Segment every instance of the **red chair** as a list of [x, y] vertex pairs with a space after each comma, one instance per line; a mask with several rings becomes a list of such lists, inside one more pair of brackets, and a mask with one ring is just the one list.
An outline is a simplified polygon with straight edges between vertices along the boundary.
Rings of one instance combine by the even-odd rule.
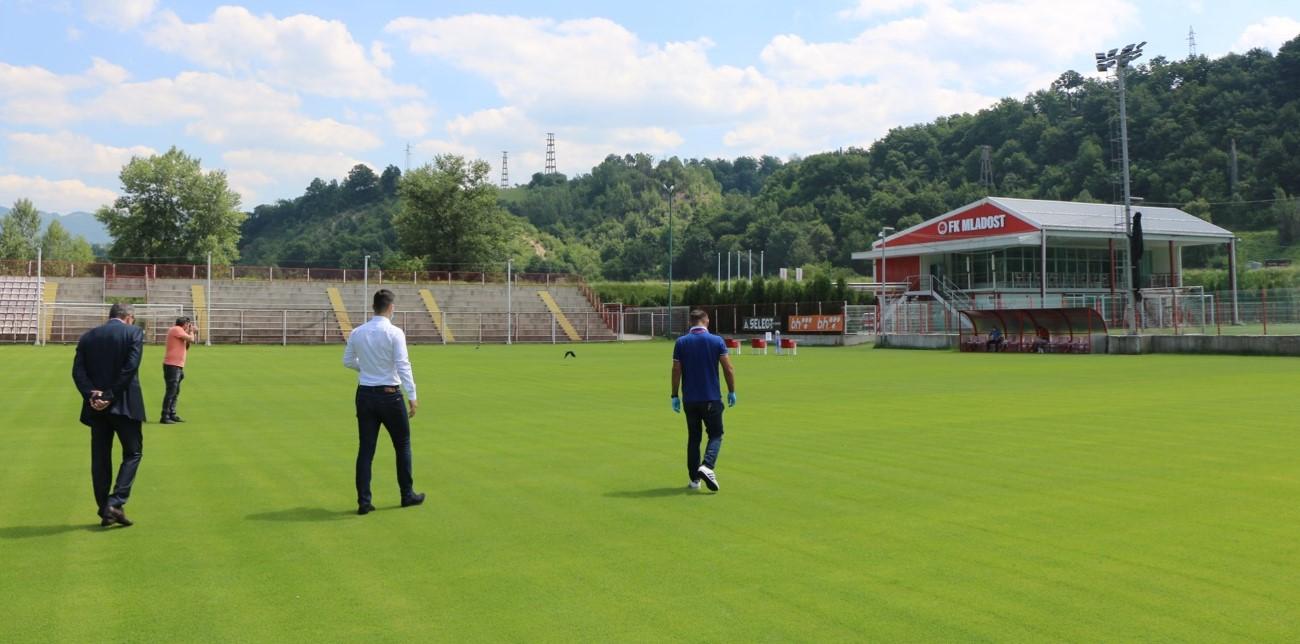
[[768, 354], [767, 353], [767, 344], [766, 340], [759, 338], [755, 338], [751, 340], [751, 348], [756, 351], [761, 350], [764, 355]]
[[739, 340], [728, 338], [725, 343], [730, 353], [734, 353], [736, 355], [741, 355], [742, 351], [742, 344]]
[[783, 338], [780, 342], [780, 346], [783, 351], [788, 350], [791, 352], [791, 355], [797, 355], [797, 342], [792, 339], [785, 339]]

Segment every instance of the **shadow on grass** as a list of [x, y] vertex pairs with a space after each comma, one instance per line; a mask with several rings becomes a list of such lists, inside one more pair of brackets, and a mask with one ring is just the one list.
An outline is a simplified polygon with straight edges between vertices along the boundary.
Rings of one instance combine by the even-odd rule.
[[54, 536], [70, 532], [89, 531], [108, 531], [97, 524], [81, 524], [77, 525], [16, 526], [0, 528], [0, 539], [19, 539]]
[[249, 520], [279, 522], [323, 522], [340, 520], [356, 514], [354, 510], [330, 510], [321, 508], [299, 507], [290, 509], [251, 514], [244, 517]]
[[656, 488], [641, 490], [608, 492], [603, 496], [614, 498], [628, 498], [633, 499], [654, 498], [684, 496], [704, 496], [697, 490], [691, 490], [684, 486], [678, 487]]

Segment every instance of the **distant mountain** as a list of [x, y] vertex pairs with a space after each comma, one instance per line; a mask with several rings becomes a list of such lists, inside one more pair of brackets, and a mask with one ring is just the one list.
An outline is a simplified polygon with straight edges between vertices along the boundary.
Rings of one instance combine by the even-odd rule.
[[95, 218], [93, 213], [79, 211], [61, 215], [56, 213], [42, 213], [42, 226], [48, 226], [49, 221], [57, 218], [60, 224], [73, 236], [82, 235], [90, 244], [106, 244], [112, 241], [107, 229]]
[[[73, 236], [82, 235], [90, 244], [107, 244], [112, 241], [105, 227], [94, 217], [93, 213], [79, 211], [65, 214], [41, 212], [41, 219], [42, 233], [51, 220], [57, 219], [62, 226]], [[0, 218], [10, 211], [10, 207], [0, 206]]]

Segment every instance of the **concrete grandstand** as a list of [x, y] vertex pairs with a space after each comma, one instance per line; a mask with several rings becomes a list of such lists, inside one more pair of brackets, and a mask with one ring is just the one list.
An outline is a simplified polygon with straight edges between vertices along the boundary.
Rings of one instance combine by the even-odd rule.
[[25, 286], [1, 304], [21, 321], [22, 330], [0, 341], [35, 341], [37, 307], [41, 305], [42, 341], [68, 344], [105, 319], [107, 303], [124, 299], [136, 303], [150, 342], [157, 342], [177, 315], [186, 315], [198, 321], [201, 340], [219, 344], [313, 344], [342, 342], [351, 328], [369, 319], [369, 294], [386, 287], [398, 298], [394, 324], [404, 329], [411, 343], [589, 342], [617, 340], [617, 319], [601, 311], [600, 304], [577, 278], [565, 275], [517, 276], [511, 284], [481, 276], [476, 281], [426, 280], [382, 281], [382, 273], [372, 272], [367, 285], [350, 272], [337, 281], [297, 280], [213, 279], [210, 284], [199, 276], [154, 278], [155, 272], [145, 271], [142, 276], [113, 279], [118, 270], [101, 265], [99, 277], [83, 276], [93, 268], [80, 271], [55, 269], [43, 280], [46, 302], [39, 304], [40, 283], [34, 278], [10, 278]]

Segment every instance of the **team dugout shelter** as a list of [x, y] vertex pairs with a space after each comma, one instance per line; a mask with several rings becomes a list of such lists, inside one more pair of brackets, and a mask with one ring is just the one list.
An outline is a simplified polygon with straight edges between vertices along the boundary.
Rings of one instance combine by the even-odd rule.
[[[878, 240], [869, 251], [853, 253], [853, 259], [873, 261], [878, 282], [891, 285], [905, 285], [908, 292], [935, 292], [958, 291], [977, 308], [1061, 307], [1070, 295], [1123, 295], [1127, 242], [1123, 205], [987, 197]], [[1229, 231], [1176, 208], [1133, 206], [1131, 212], [1142, 214], [1144, 250], [1134, 281], [1140, 289], [1181, 288], [1183, 249], [1196, 246], [1229, 245], [1231, 264], [1235, 271], [1235, 236]]]

